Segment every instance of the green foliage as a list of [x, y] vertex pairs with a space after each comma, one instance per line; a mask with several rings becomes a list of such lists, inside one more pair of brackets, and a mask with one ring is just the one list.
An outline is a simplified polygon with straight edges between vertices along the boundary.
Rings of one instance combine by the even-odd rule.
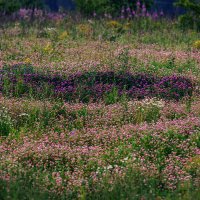
[[31, 9], [40, 8], [43, 6], [43, 1], [41, 0], [21, 0], [23, 1], [19, 1], [21, 2], [21, 6], [25, 7], [26, 8], [33, 8]]
[[[102, 15], [106, 13], [108, 13], [114, 15], [120, 15], [121, 8], [124, 6], [126, 6], [135, 7], [136, 1], [128, 0], [86, 0], [88, 1], [82, 0], [75, 0], [78, 10], [82, 13], [86, 15], [91, 15], [95, 12], [98, 15]], [[143, 0], [142, 3], [145, 3], [148, 9], [152, 4], [154, 2], [151, 0]]]
[[182, 7], [187, 11], [186, 14], [183, 15], [179, 17], [180, 24], [184, 27], [194, 28], [198, 28], [196, 29], [200, 30], [200, 0], [178, 0], [176, 4], [174, 5]]
[[129, 70], [129, 61], [130, 59], [129, 54], [129, 50], [128, 48], [124, 48], [120, 53], [117, 58], [118, 58], [120, 65], [120, 73], [123, 73], [121, 74], [128, 72]]
[[162, 106], [163, 102], [155, 99], [149, 99], [145, 100], [136, 107], [134, 115], [134, 123], [138, 123], [149, 122], [147, 123], [156, 122], [160, 117], [160, 111], [162, 110], [163, 104]]
[[8, 113], [7, 109], [4, 107], [2, 107], [0, 111], [0, 136], [8, 136], [11, 131], [12, 131], [13, 127], [13, 122], [9, 114]]
[[83, 13], [87, 15], [91, 15], [94, 12], [98, 13], [96, 14], [101, 14], [105, 12], [110, 12], [111, 10], [109, 9], [112, 9], [108, 6], [109, 4], [109, 0], [86, 0], [88, 1], [80, 0], [76, 0], [76, 4], [78, 9], [81, 13]]
[[200, 1], [198, 0], [180, 0], [175, 4], [178, 6], [180, 6], [186, 9], [190, 10], [196, 14], [200, 15], [200, 3], [199, 5]]
[[41, 0], [8, 0], [10, 1], [4, 0], [0, 0], [0, 12], [4, 14], [10, 14], [14, 12], [15, 12], [21, 8], [28, 8], [33, 9], [33, 12], [35, 8], [42, 8], [43, 6], [43, 1]]
[[199, 188], [195, 187], [191, 183], [184, 185], [179, 185], [175, 191], [164, 190], [159, 187], [160, 181], [153, 177], [146, 177], [137, 171], [137, 169], [129, 169], [124, 178], [118, 177], [115, 183], [111, 185], [107, 179], [104, 180], [104, 185], [97, 184], [95, 189], [92, 188], [92, 184], [90, 185], [91, 193], [85, 190], [84, 186], [81, 187], [79, 197], [76, 192], [68, 193], [66, 194], [64, 193], [60, 195], [53, 193], [48, 192], [43, 190], [36, 185], [34, 185], [34, 178], [32, 178], [31, 174], [19, 176], [15, 181], [11, 180], [9, 183], [3, 180], [0, 180], [0, 199], [7, 200], [25, 200], [30, 199], [34, 200], [38, 199], [43, 200], [50, 199], [59, 200], [70, 199], [68, 200], [77, 199], [86, 199], [91, 200], [95, 199], [100, 200], [123, 200], [128, 199], [132, 200], [151, 199], [156, 199], [160, 200], [163, 199], [174, 200], [178, 200], [185, 199], [183, 200], [194, 199], [199, 199], [200, 192]]
[[95, 199], [98, 200], [123, 200], [128, 199], [132, 200], [151, 199], [155, 199], [159, 200], [163, 199], [174, 200], [179, 200], [183, 199], [187, 200], [192, 199], [198, 199], [200, 192], [200, 190], [192, 185], [193, 184], [189, 184], [189, 187], [183, 185], [178, 187], [177, 190], [173, 191], [166, 190], [162, 190], [162, 188], [159, 188], [159, 181], [153, 177], [144, 179], [144, 176], [138, 173], [134, 170], [129, 170], [131, 171], [128, 171], [124, 179], [121, 179], [117, 180], [115, 184], [111, 186], [111, 185], [107, 183], [104, 184], [103, 188], [101, 188], [97, 187], [96, 191], [92, 193], [88, 194], [86, 199], [91, 200]]
[[8, 199], [17, 200], [21, 200], [34, 199], [32, 200], [38, 199], [42, 200], [43, 199], [49, 199], [50, 194], [46, 193], [48, 192], [43, 192], [39, 190], [39, 188], [33, 186], [32, 182], [33, 180], [29, 177], [21, 176], [23, 177], [19, 177], [18, 180], [7, 183], [7, 182], [1, 179], [0, 180], [0, 199], [5, 200], [10, 200]]
[[106, 94], [104, 98], [106, 104], [112, 104], [117, 103], [117, 102], [119, 98], [118, 89], [114, 87], [111, 92], [106, 93]]
[[20, 8], [20, 1], [14, 0], [8, 0], [10, 1], [4, 0], [0, 0], [0, 12], [2, 13], [9, 14], [14, 12]]

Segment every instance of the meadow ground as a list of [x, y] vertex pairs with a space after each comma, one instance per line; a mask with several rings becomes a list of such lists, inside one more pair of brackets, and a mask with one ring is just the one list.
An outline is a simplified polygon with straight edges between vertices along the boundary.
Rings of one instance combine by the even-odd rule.
[[199, 94], [200, 72], [200, 33], [194, 30], [184, 30], [174, 21], [163, 19], [156, 20], [144, 19], [130, 21], [96, 20], [59, 19], [55, 21], [41, 22], [36, 20], [32, 23], [21, 21], [3, 23], [0, 29], [0, 156], [0, 199], [122, 199], [200, 199], [200, 103]]

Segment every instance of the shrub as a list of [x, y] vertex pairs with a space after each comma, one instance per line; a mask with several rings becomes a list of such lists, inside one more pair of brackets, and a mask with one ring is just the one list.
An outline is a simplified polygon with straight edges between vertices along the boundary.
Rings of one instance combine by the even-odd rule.
[[198, 28], [196, 29], [200, 30], [200, 0], [178, 0], [176, 4], [174, 5], [182, 7], [186, 10], [186, 14], [183, 15], [179, 17], [180, 24], [184, 27], [194, 28]]

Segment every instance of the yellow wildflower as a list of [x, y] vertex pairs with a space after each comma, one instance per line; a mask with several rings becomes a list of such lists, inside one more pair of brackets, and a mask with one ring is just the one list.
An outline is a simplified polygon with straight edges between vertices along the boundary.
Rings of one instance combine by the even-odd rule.
[[120, 23], [114, 20], [110, 20], [112, 21], [107, 22], [108, 27], [113, 28], [118, 28], [122, 25]]
[[123, 28], [125, 29], [123, 30], [130, 30], [131, 26], [131, 22], [130, 24], [129, 22], [125, 24]]
[[45, 53], [49, 53], [49, 54], [53, 52], [53, 48], [50, 42], [43, 48], [45, 49], [43, 49]]
[[64, 40], [68, 38], [69, 34], [67, 31], [64, 31], [61, 35], [60, 34], [58, 38], [61, 40]]
[[79, 24], [77, 27], [78, 32], [84, 35], [90, 35], [92, 33], [92, 29], [90, 25], [88, 24]]
[[30, 64], [31, 63], [31, 59], [29, 58], [25, 58], [24, 61], [25, 64]]
[[193, 48], [200, 49], [200, 40], [196, 40], [198, 41], [195, 41], [193, 45], [195, 47]]

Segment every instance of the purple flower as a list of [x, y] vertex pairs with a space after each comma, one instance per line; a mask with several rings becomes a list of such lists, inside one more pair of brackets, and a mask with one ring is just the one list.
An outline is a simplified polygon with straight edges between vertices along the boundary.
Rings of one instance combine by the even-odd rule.
[[145, 4], [143, 4], [142, 7], [142, 14], [144, 17], [147, 10]]
[[132, 12], [131, 11], [130, 7], [127, 7], [126, 11], [128, 12]]
[[76, 132], [75, 130], [71, 131], [69, 134], [70, 136], [74, 136]]
[[138, 6], [136, 7], [140, 7], [141, 4], [140, 1], [137, 1], [136, 5]]
[[160, 13], [160, 16], [164, 16], [164, 12], [162, 10]]
[[154, 12], [152, 16], [153, 20], [156, 20], [158, 17], [158, 13], [156, 12]]
[[146, 17], [151, 17], [151, 15], [148, 11], [146, 14]]

